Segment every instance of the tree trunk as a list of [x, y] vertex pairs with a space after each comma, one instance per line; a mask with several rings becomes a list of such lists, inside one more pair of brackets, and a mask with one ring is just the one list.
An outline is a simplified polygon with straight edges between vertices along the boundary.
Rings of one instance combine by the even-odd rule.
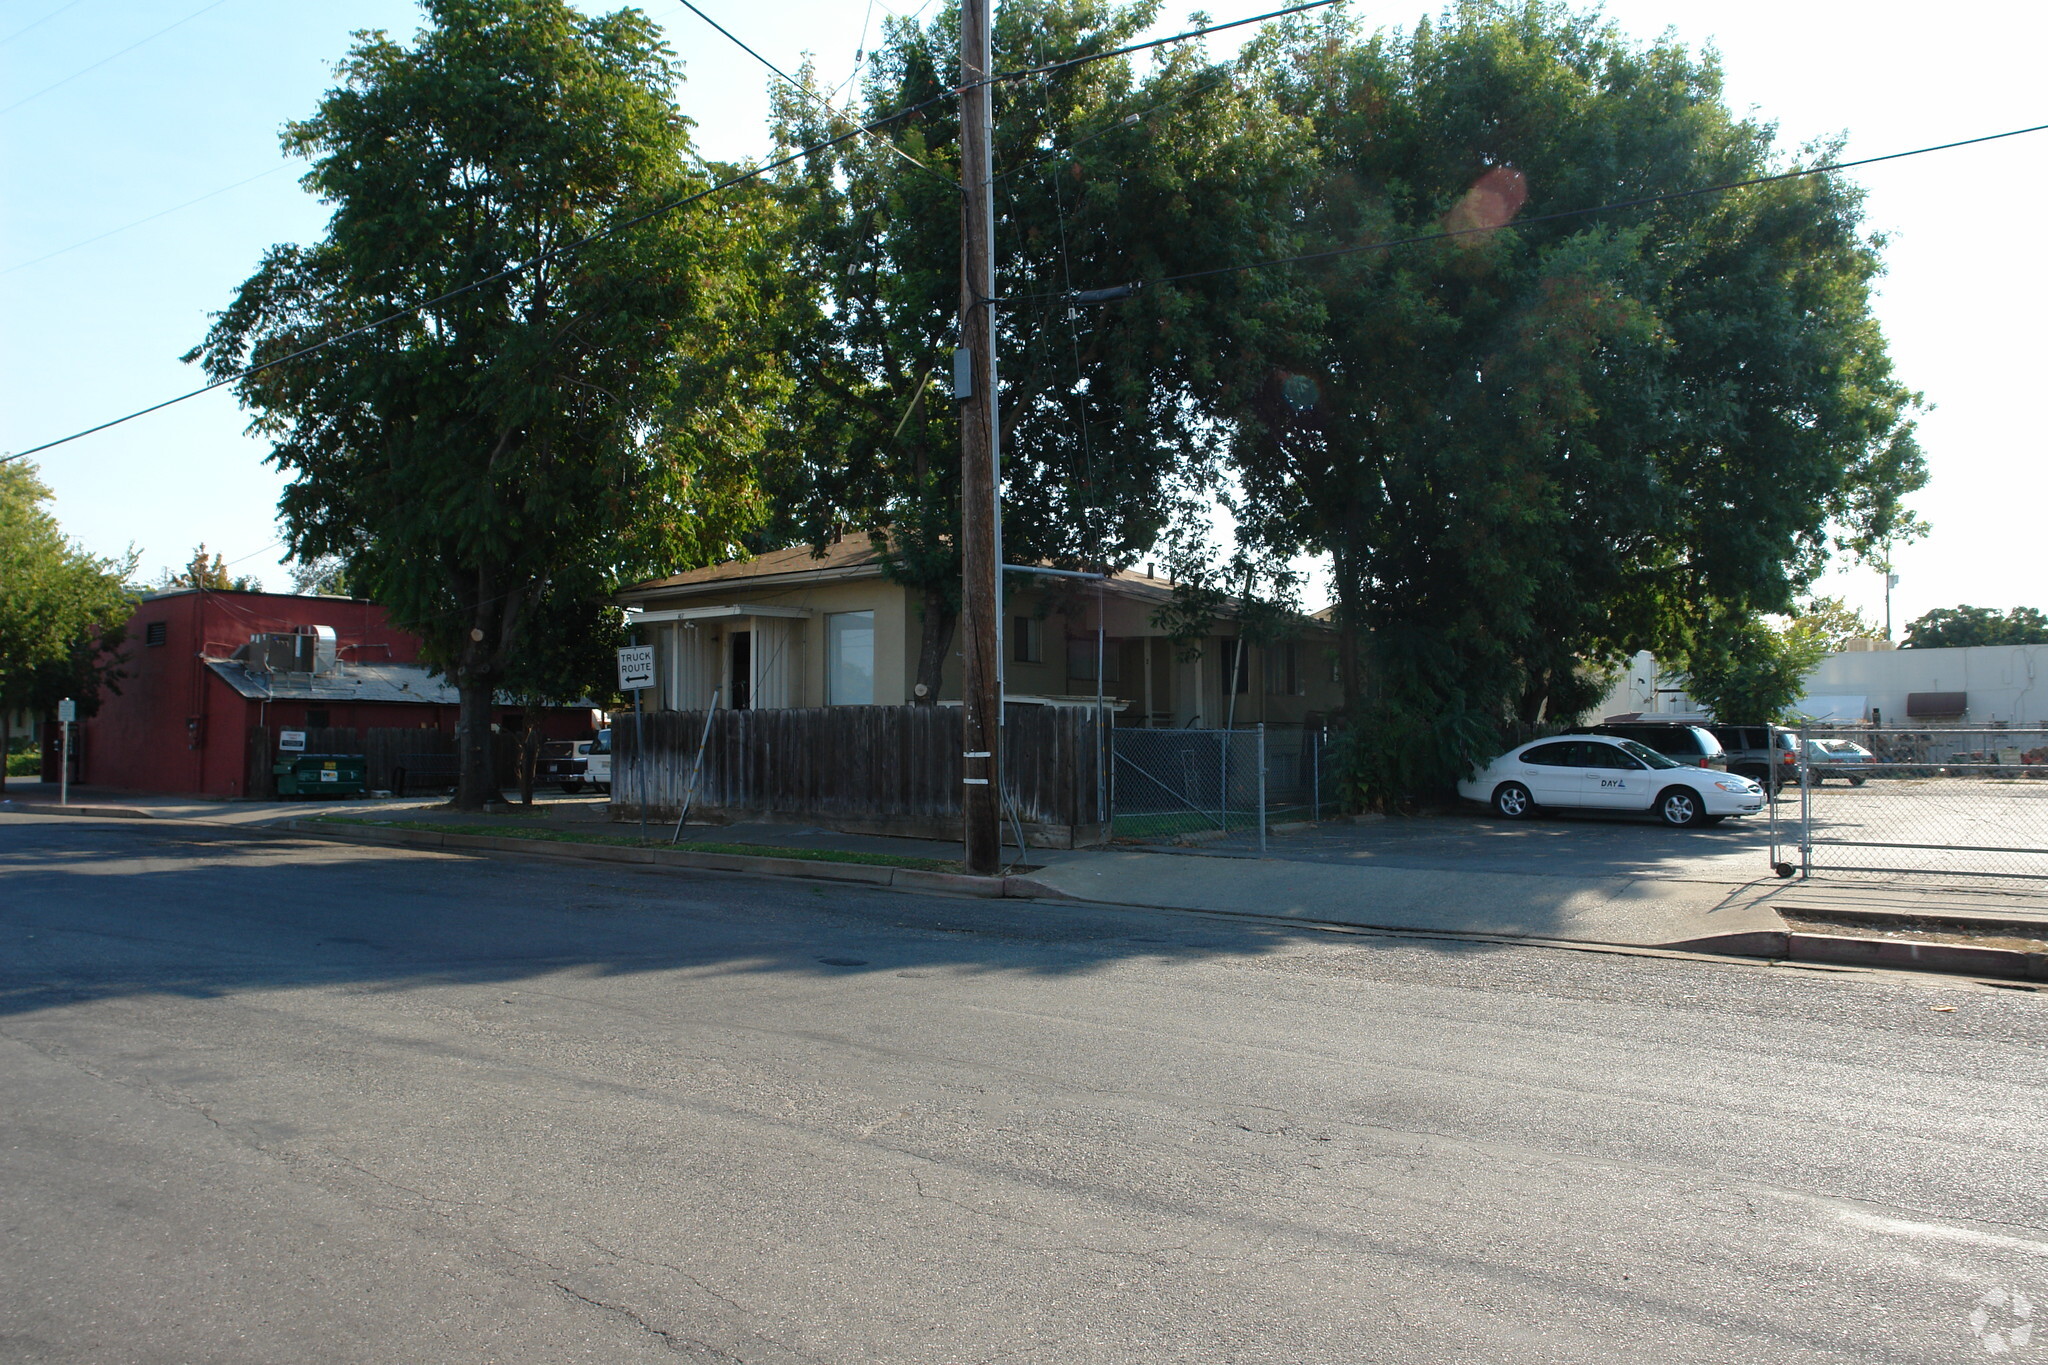
[[921, 694], [913, 689], [913, 703], [921, 705], [934, 705], [938, 702], [945, 661], [951, 648], [957, 616], [943, 587], [930, 587], [923, 591], [921, 641], [915, 681], [924, 689]]
[[456, 736], [459, 761], [459, 778], [454, 807], [464, 811], [482, 811], [486, 802], [502, 799], [502, 792], [496, 787], [492, 746], [491, 717], [494, 689], [492, 682], [463, 678], [458, 684], [460, 703]]
[[528, 724], [522, 737], [519, 768], [520, 778], [520, 799], [522, 804], [528, 807], [533, 805], [535, 778], [535, 771], [540, 740], [538, 726]]
[[0, 793], [4, 793], [7, 789], [8, 768], [11, 763], [11, 720], [12, 712], [10, 707], [0, 705]]

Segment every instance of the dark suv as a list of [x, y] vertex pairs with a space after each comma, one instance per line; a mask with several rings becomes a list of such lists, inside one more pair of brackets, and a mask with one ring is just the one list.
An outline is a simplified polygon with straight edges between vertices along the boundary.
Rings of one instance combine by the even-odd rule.
[[1648, 720], [1609, 721], [1587, 728], [1587, 732], [1634, 740], [1682, 764], [1724, 771], [1729, 770], [1729, 764], [1721, 742], [1705, 727], [1692, 723]]
[[1729, 771], [1753, 779], [1773, 791], [1784, 785], [1796, 785], [1798, 781], [1797, 733], [1784, 727], [1765, 725], [1730, 725], [1714, 724], [1706, 727], [1719, 741], [1726, 751]]

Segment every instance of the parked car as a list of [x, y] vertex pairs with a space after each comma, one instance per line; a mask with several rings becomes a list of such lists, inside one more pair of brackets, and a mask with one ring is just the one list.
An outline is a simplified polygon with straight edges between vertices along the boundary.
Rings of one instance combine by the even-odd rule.
[[1729, 770], [1727, 756], [1721, 743], [1710, 730], [1697, 723], [1645, 720], [1610, 721], [1588, 728], [1588, 732], [1636, 741], [1684, 765], [1723, 771]]
[[1808, 781], [1816, 786], [1830, 777], [1844, 778], [1853, 786], [1861, 787], [1874, 770], [1870, 767], [1876, 762], [1875, 755], [1868, 749], [1845, 738], [1806, 739], [1806, 765]]
[[611, 788], [611, 731], [600, 730], [592, 741], [554, 741], [543, 745], [536, 763], [536, 783], [557, 783], [566, 794], [577, 794], [588, 784], [608, 793]]
[[1774, 725], [1725, 725], [1716, 723], [1705, 726], [1724, 748], [1728, 771], [1753, 779], [1775, 791], [1784, 785], [1797, 785], [1799, 755], [1797, 734], [1793, 730]]
[[1764, 807], [1764, 788], [1750, 778], [1676, 761], [1632, 739], [1588, 734], [1562, 736], [1521, 745], [1496, 759], [1472, 777], [1457, 784], [1461, 796], [1489, 804], [1498, 815], [1510, 819], [1525, 818], [1542, 808], [1653, 812], [1663, 823], [1679, 827], [1716, 824], [1729, 817], [1755, 813]]

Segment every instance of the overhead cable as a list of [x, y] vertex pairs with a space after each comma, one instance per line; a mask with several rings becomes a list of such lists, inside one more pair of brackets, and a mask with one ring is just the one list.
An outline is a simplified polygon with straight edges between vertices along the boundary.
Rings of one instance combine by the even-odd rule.
[[1385, 239], [1305, 253], [1146, 279], [1098, 290], [1008, 296], [991, 302], [1014, 304], [1045, 301], [1100, 302], [1117, 290], [1133, 292], [1141, 288], [1286, 265], [1307, 263], [1367, 252], [1419, 245], [1613, 211], [1666, 204], [2011, 138], [2048, 130], [2047, 123], [1881, 155], [1791, 170], [1732, 182], [1644, 196], [1516, 219], [1501, 225], [1439, 230], [1401, 238]]
[[140, 47], [227, 2], [227, 0], [212, 0], [199, 9], [102, 59], [1, 108], [0, 115], [11, 112]]
[[270, 169], [120, 226], [25, 261], [0, 269], [0, 276], [4, 276], [62, 255], [164, 217], [272, 175], [288, 168], [289, 163], [282, 163]]
[[[803, 148], [632, 217], [608, 224], [576, 241], [543, 252], [525, 262], [515, 262], [498, 271], [287, 354], [235, 372], [168, 399], [23, 450], [0, 455], [0, 463], [24, 458], [145, 416], [237, 382], [262, 371], [303, 358], [497, 282], [513, 278], [555, 258], [570, 255], [603, 238], [750, 181], [957, 97], [967, 86], [948, 88], [929, 98], [863, 124], [847, 132]], [[1309, 3], [1242, 20], [1189, 31], [1170, 37], [1020, 71], [994, 74], [980, 85], [1068, 68], [1331, 4], [1339, 0], [1313, 0]]]
[[[828, 100], [785, 72], [708, 15], [691, 0], [678, 0], [679, 3], [802, 95], [823, 107], [827, 114], [835, 117], [844, 117]], [[901, 159], [919, 170], [944, 180], [949, 186], [957, 188], [957, 181], [912, 156], [889, 139], [878, 139], [882, 145]]]

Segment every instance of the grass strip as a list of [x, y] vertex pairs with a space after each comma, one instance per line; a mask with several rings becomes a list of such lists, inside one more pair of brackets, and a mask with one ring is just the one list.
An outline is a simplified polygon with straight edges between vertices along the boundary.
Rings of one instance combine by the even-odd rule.
[[[320, 823], [386, 828], [409, 829], [479, 836], [629, 847], [670, 848], [666, 839], [644, 839], [631, 835], [602, 834], [526, 827], [452, 823], [418, 820], [383, 820], [361, 817], [328, 815], [309, 817]], [[700, 841], [693, 840], [674, 845], [675, 850], [894, 867], [939, 872], [962, 872], [961, 861], [890, 854]]]

